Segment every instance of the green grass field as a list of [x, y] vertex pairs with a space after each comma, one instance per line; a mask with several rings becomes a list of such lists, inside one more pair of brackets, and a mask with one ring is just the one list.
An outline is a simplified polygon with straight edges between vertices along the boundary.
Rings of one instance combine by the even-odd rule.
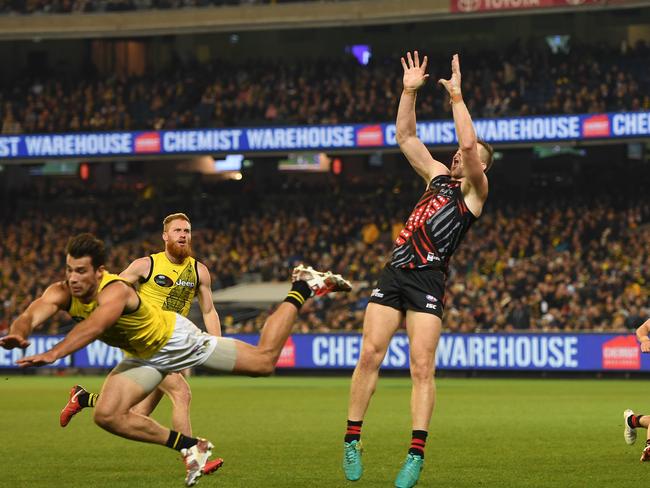
[[[431, 427], [425, 466], [419, 486], [452, 487], [643, 487], [650, 468], [638, 462], [646, 432], [640, 431], [637, 444], [629, 448], [622, 439], [622, 411], [628, 406], [643, 413], [650, 413], [646, 380], [442, 379], [438, 381], [438, 402]], [[195, 377], [190, 379], [193, 392], [193, 425], [195, 434], [207, 437], [216, 445], [215, 454], [225, 459], [225, 466], [216, 474], [200, 479], [199, 487], [370, 487], [391, 486], [410, 442], [409, 398], [410, 386], [408, 379], [382, 378], [363, 427], [365, 477], [354, 484], [344, 481], [340, 466], [349, 382], [348, 378], [275, 378]], [[89, 411], [81, 412], [65, 430], [58, 426], [58, 413], [66, 400], [70, 386], [78, 382], [90, 389], [98, 390], [103, 378], [2, 376], [0, 380], [0, 428], [2, 473], [0, 487], [183, 487], [183, 467], [179, 457], [169, 449], [120, 439], [94, 426]], [[164, 400], [154, 416], [166, 425], [170, 417], [169, 401]]]

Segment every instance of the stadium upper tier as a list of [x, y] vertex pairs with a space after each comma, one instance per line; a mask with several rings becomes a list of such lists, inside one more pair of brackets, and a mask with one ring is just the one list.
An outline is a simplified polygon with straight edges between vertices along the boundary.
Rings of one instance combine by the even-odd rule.
[[[414, 175], [399, 185], [392, 174], [354, 187], [329, 186], [312, 188], [286, 183], [282, 189], [242, 182], [207, 186], [195, 183], [189, 192], [175, 187], [172, 181], [165, 187], [139, 189], [115, 186], [105, 191], [68, 181], [57, 183], [43, 181], [20, 192], [32, 195], [29, 201], [7, 194], [2, 222], [4, 232], [0, 247], [0, 331], [53, 281], [64, 277], [64, 245], [69, 236], [88, 230], [105, 239], [111, 248], [109, 270], [120, 271], [134, 258], [161, 250], [160, 221], [165, 214], [183, 209], [193, 217], [193, 246], [196, 256], [209, 267], [214, 290], [256, 277], [264, 281], [286, 281], [294, 264], [302, 262], [333, 270], [357, 282], [367, 282], [350, 294], [308, 303], [297, 328], [301, 331], [358, 330], [375, 281], [392, 247], [392, 242], [422, 190], [422, 182]], [[527, 190], [525, 199], [515, 199], [496, 184], [484, 214], [472, 228], [452, 260], [448, 280], [444, 323], [447, 330], [468, 332], [476, 330], [616, 330], [638, 326], [650, 312], [650, 203], [644, 191], [648, 184], [648, 173], [621, 178], [611, 176], [619, 170], [602, 173], [595, 184], [586, 169], [580, 184], [569, 191], [563, 187]], [[263, 323], [264, 313], [257, 319], [235, 324], [230, 316], [221, 317], [228, 331], [253, 332]], [[55, 331], [64, 318], [57, 319], [49, 329]]]
[[[0, 13], [41, 14], [116, 12], [122, 12], [151, 9], [176, 9], [198, 7], [210, 7], [254, 5], [286, 3], [322, 1], [320, 0], [12, 0], [1, 0], [0, 5]], [[345, 1], [343, 0], [330, 0], [334, 1]]]
[[[224, 32], [267, 31], [290, 29], [311, 29], [317, 27], [357, 26], [424, 21], [448, 16], [450, 11], [449, 0], [409, 0], [407, 10], [403, 1], [397, 0], [160, 0], [0, 0], [0, 39], [37, 39], [140, 38], [150, 36]], [[563, 11], [584, 10], [581, 5], [566, 4]], [[613, 8], [625, 8], [625, 4], [634, 0], [622, 0]]]
[[[3, 134], [116, 130], [196, 128], [307, 124], [364, 123], [394, 121], [401, 88], [401, 67], [397, 58], [374, 59], [365, 67], [352, 58], [338, 59], [279, 61], [259, 60], [238, 65], [223, 61], [201, 64], [175, 65], [175, 70], [152, 73], [141, 77], [78, 78], [44, 71], [35, 76], [18, 76], [3, 86], [0, 95], [0, 113]], [[650, 49], [643, 41], [624, 51], [589, 45], [573, 46], [570, 54], [552, 54], [546, 49], [537, 49], [519, 43], [506, 51], [463, 53], [463, 92], [469, 108], [475, 118], [543, 114], [560, 114], [650, 110]], [[451, 119], [449, 101], [433, 80], [449, 75], [447, 56], [432, 51], [429, 55], [431, 81], [422, 89], [417, 102], [418, 119]]]
[[[377, 59], [364, 67], [351, 58], [280, 63], [264, 60], [238, 65], [220, 61], [142, 77], [101, 79], [52, 76], [20, 79], [0, 92], [2, 127], [3, 134], [93, 131], [123, 129], [156, 129], [394, 121], [401, 88], [401, 68], [397, 59]], [[583, 113], [650, 110], [650, 96], [650, 50], [644, 42], [624, 52], [591, 46], [577, 46], [567, 55], [550, 55], [547, 51], [520, 47], [504, 52], [468, 53], [464, 55], [463, 90], [467, 105], [475, 117], [494, 117], [514, 115]], [[450, 106], [442, 91], [432, 81], [419, 94], [417, 109], [420, 120], [451, 118]], [[431, 56], [429, 71], [433, 81], [446, 75], [449, 68], [446, 56]]]

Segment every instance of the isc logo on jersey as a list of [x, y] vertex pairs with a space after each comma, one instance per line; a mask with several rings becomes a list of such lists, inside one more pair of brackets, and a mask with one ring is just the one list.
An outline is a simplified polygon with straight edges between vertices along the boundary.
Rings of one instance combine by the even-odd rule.
[[[425, 299], [429, 301], [427, 302], [437, 302], [437, 298], [432, 295], [426, 295]], [[426, 303], [425, 306], [426, 308], [435, 310], [437, 309], [437, 305], [434, 303]]]
[[384, 293], [381, 292], [380, 288], [376, 288], [372, 290], [371, 297], [383, 298], [384, 297]]

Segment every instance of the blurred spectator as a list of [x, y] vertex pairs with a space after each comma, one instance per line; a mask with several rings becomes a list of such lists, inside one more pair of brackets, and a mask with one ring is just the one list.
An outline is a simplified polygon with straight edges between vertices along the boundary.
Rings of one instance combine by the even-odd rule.
[[[236, 64], [217, 60], [207, 64], [191, 62], [185, 67], [178, 61], [172, 70], [131, 78], [116, 76], [106, 78], [48, 77], [46, 81], [19, 77], [0, 91], [0, 107], [4, 133], [58, 132], [274, 125], [358, 123], [394, 121], [402, 75], [398, 59], [373, 59], [368, 66], [362, 66], [353, 58], [277, 62], [266, 60]], [[548, 55], [545, 48], [535, 49], [517, 45], [502, 52], [492, 51], [463, 54], [463, 86], [466, 103], [475, 117], [499, 117], [524, 115], [648, 110], [650, 106], [650, 78], [645, 68], [650, 62], [650, 48], [641, 40], [637, 45], [622, 52], [595, 45], [575, 45], [569, 54]], [[417, 98], [419, 120], [451, 118], [450, 105], [435, 83], [427, 83]], [[448, 57], [430, 53], [429, 72], [432, 80], [448, 74]], [[116, 8], [127, 8], [131, 0], [116, 0]], [[492, 66], [504, 66], [495, 72]]]
[[[316, 1], [324, 0], [0, 0], [0, 13], [41, 14], [54, 13], [58, 14], [86, 12], [116, 12], [140, 9], [177, 9], [191, 7], [227, 6], [261, 4]], [[343, 0], [327, 0], [331, 1], [345, 1]]]
[[[62, 249], [70, 236], [85, 230], [104, 238], [110, 249], [109, 270], [120, 271], [133, 259], [160, 249], [160, 221], [165, 214], [182, 209], [192, 209], [194, 252], [210, 269], [214, 289], [230, 286], [255, 276], [267, 281], [286, 281], [294, 264], [302, 262], [329, 269], [360, 284], [353, 293], [314, 300], [305, 307], [295, 331], [359, 331], [370, 291], [391, 249], [394, 219], [406, 217], [421, 182], [414, 179], [413, 186], [395, 193], [394, 181], [339, 191], [314, 191], [304, 187], [287, 188], [281, 194], [269, 190], [254, 197], [229, 183], [204, 191], [193, 191], [194, 201], [182, 189], [119, 185], [104, 190], [75, 183], [36, 185], [29, 190], [30, 200], [8, 198], [2, 218], [3, 238], [0, 242], [0, 329], [12, 320], [53, 281], [64, 278]], [[448, 331], [606, 331], [634, 329], [650, 315], [650, 203], [645, 196], [630, 196], [619, 202], [605, 195], [586, 200], [577, 192], [569, 199], [547, 190], [523, 203], [493, 199], [459, 248], [450, 266], [443, 324]], [[262, 326], [266, 313], [242, 323], [223, 319], [226, 332], [255, 332]], [[57, 317], [45, 330], [55, 332], [64, 319]]]

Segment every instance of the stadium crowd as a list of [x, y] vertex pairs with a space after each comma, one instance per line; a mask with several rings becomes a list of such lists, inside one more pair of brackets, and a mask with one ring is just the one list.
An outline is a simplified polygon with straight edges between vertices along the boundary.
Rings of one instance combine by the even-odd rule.
[[[521, 203], [493, 200], [465, 239], [451, 262], [446, 299], [444, 326], [448, 331], [583, 330], [621, 330], [634, 328], [650, 315], [650, 202], [641, 195], [620, 199], [610, 196], [587, 199], [541, 195]], [[345, 191], [335, 186], [319, 193], [298, 187], [284, 193], [248, 191], [200, 191], [188, 210], [193, 219], [193, 246], [196, 256], [210, 268], [214, 290], [232, 285], [252, 277], [266, 281], [286, 281], [294, 264], [304, 262], [342, 274], [359, 284], [353, 293], [313, 300], [306, 306], [296, 329], [302, 332], [359, 330], [371, 289], [391, 249], [394, 239], [421, 189], [419, 181], [397, 184], [385, 182], [381, 185]], [[5, 231], [0, 247], [0, 332], [52, 281], [63, 278], [63, 248], [68, 237], [82, 231], [93, 231], [106, 240], [111, 250], [109, 270], [122, 270], [132, 259], [161, 249], [159, 222], [164, 215], [184, 207], [169, 192], [121, 187], [90, 191], [68, 184], [31, 189], [30, 204], [8, 204], [2, 218]], [[230, 316], [221, 317], [226, 332], [255, 332], [263, 323], [266, 313], [236, 324]], [[50, 325], [50, 333], [66, 321], [61, 317]], [[112, 201], [110, 210], [102, 203]]]
[[[0, 0], [0, 14], [58, 14], [81, 13], [124, 12], [137, 10], [156, 9], [170, 9], [248, 5], [262, 4], [285, 3], [293, 1], [316, 1], [314, 0]], [[328, 0], [332, 1], [342, 1], [340, 0]]]
[[[80, 79], [77, 75], [66, 78], [42, 71], [36, 78], [26, 75], [3, 87], [0, 93], [0, 115], [2, 133], [38, 133], [142, 129], [162, 129], [273, 125], [354, 123], [394, 121], [401, 84], [401, 71], [398, 59], [376, 59], [364, 67], [351, 57], [347, 59], [274, 61], [264, 60], [237, 65], [222, 60], [207, 64], [173, 62], [175, 70], [138, 77], [124, 78], [115, 76]], [[650, 110], [650, 72], [645, 68], [650, 62], [650, 47], [641, 41], [636, 46], [615, 49], [600, 45], [573, 45], [569, 54], [551, 54], [548, 47], [518, 43], [503, 51], [463, 53], [463, 83], [465, 100], [475, 118], [543, 114], [600, 113], [605, 112]], [[418, 116], [421, 120], [451, 118], [450, 106], [432, 81], [421, 92], [418, 102]], [[448, 71], [447, 56], [430, 54], [430, 79], [438, 79]]]

